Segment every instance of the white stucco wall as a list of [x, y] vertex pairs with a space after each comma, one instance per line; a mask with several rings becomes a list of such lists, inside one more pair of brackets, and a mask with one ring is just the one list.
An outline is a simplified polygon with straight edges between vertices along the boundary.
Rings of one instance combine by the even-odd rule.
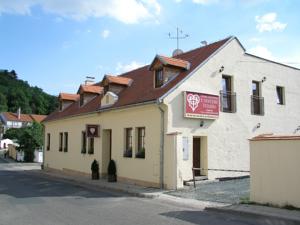
[[[193, 140], [193, 136], [203, 136], [207, 137], [208, 169], [249, 170], [249, 147], [247, 139], [263, 133], [271, 133], [292, 134], [296, 128], [300, 125], [300, 71], [250, 56], [245, 54], [238, 42], [234, 39], [224, 48], [170, 94], [164, 99], [164, 103], [168, 105], [168, 123], [167, 132], [180, 132], [181, 136], [185, 136], [189, 137], [189, 152], [190, 158], [186, 161], [182, 160], [181, 152], [182, 148], [181, 138], [178, 138], [177, 149], [178, 147], [178, 185], [184, 180], [192, 179], [192, 171], [191, 173], [193, 150], [192, 146]], [[201, 119], [187, 118], [183, 118], [183, 91], [191, 91], [218, 95], [221, 88], [222, 73], [233, 77], [233, 90], [237, 95], [237, 113], [226, 113], [220, 112], [219, 118], [215, 120], [204, 120], [204, 126], [200, 128], [200, 123]], [[265, 104], [265, 116], [251, 115], [250, 100], [250, 95], [252, 95], [252, 80], [261, 81], [263, 77], [266, 77], [266, 81], [260, 85]], [[280, 105], [276, 103], [276, 86], [283, 86], [285, 90], [286, 105]], [[208, 171], [209, 180], [217, 177], [228, 176], [247, 175], [244, 173]], [[224, 71], [220, 74], [219, 69], [224, 65]], [[257, 129], [255, 127], [259, 122], [262, 126]]]

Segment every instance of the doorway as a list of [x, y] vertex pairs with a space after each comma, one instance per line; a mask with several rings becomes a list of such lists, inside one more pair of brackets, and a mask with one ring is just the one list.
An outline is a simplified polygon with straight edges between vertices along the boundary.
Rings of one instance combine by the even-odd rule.
[[107, 174], [107, 170], [110, 159], [111, 161], [112, 149], [112, 130], [110, 129], [105, 129], [103, 130], [102, 139], [102, 155], [101, 172], [102, 176], [106, 176]]
[[[193, 137], [193, 168], [201, 168], [200, 158], [201, 152], [201, 138], [199, 137]], [[200, 176], [201, 172], [200, 170], [195, 170], [195, 176]]]

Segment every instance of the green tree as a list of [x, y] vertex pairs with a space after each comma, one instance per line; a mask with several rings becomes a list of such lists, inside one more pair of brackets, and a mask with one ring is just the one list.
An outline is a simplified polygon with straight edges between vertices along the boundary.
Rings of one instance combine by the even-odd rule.
[[43, 146], [43, 128], [41, 124], [34, 122], [32, 125], [27, 127], [16, 129], [13, 128], [8, 130], [7, 131], [4, 136], [6, 138], [13, 139], [17, 139], [19, 145], [18, 150], [23, 151], [24, 151], [24, 161], [27, 162], [32, 162], [34, 159], [34, 153], [35, 149], [37, 149]]
[[7, 111], [8, 107], [7, 106], [7, 100], [5, 95], [1, 93], [0, 94], [0, 112]]
[[35, 87], [30, 86], [27, 82], [20, 79], [19, 80], [17, 74], [13, 69], [12, 71], [4, 70], [0, 70], [0, 112], [5, 111], [16, 112], [20, 106], [23, 113], [48, 114], [55, 110], [58, 106], [58, 102], [57, 97], [48, 94], [44, 92], [41, 88]]

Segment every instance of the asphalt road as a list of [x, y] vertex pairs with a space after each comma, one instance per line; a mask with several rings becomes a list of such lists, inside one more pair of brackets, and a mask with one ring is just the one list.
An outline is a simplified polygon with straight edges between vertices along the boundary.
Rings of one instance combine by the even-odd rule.
[[231, 225], [272, 224], [288, 224], [281, 221], [275, 221], [265, 218], [256, 218], [227, 214], [204, 211], [186, 206], [173, 204], [155, 199], [147, 199], [128, 196], [123, 194], [104, 191], [97, 191], [77, 186], [73, 184], [40, 175], [38, 171], [4, 170], [0, 169], [0, 225], [114, 225], [155, 224], [165, 225], [170, 224], [174, 225], [181, 224]]

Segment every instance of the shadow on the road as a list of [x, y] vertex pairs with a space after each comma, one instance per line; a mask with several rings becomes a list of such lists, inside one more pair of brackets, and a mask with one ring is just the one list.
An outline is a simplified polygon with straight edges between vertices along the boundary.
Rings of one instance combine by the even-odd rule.
[[210, 212], [204, 211], [171, 211], [169, 212], [160, 214], [160, 215], [177, 219], [194, 224], [216, 225], [216, 220], [220, 221], [220, 224], [225, 225], [236, 225], [245, 224], [246, 221], [250, 225], [264, 225], [262, 224], [271, 225], [295, 225], [299, 224], [295, 222], [272, 218], [260, 216], [252, 216], [226, 213]]
[[64, 197], [73, 196], [89, 198], [121, 197], [120, 194], [108, 191], [109, 190], [99, 191], [93, 190], [75, 185], [71, 183], [49, 178], [50, 177], [42, 177], [37, 175], [32, 171], [0, 171], [0, 194], [8, 195], [17, 198], [43, 197]]

